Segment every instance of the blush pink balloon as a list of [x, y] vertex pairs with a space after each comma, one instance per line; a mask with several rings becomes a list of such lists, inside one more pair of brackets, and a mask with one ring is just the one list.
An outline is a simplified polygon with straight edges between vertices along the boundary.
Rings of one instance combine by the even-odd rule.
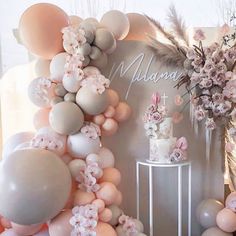
[[98, 207], [98, 212], [100, 213], [105, 209], [105, 205], [104, 201], [100, 199], [97, 199], [93, 201], [92, 204]]
[[121, 180], [121, 174], [119, 170], [115, 168], [106, 168], [104, 169], [103, 170], [103, 176], [99, 179], [99, 183], [106, 182], [110, 182], [114, 184], [116, 186], [118, 186], [120, 184]]
[[124, 102], [120, 102], [116, 108], [114, 119], [119, 122], [121, 122], [125, 121], [130, 118], [131, 114], [131, 110], [130, 106], [126, 103]]
[[93, 118], [93, 122], [98, 125], [101, 126], [99, 125], [103, 125], [106, 119], [104, 115], [102, 114], [98, 114], [100, 115], [95, 115]]
[[236, 214], [232, 211], [229, 209], [224, 208], [224, 209], [220, 211], [217, 215], [216, 220], [218, 227], [224, 231], [230, 233], [236, 231]]
[[119, 103], [119, 99], [120, 101], [118, 93], [114, 90], [112, 89], [108, 89], [107, 91], [109, 98], [109, 104], [114, 107], [116, 107]]
[[236, 212], [236, 192], [232, 192], [231, 195], [230, 193], [226, 199], [226, 203], [225, 201], [226, 208], [228, 208], [234, 212]]
[[97, 236], [117, 236], [117, 235], [114, 229], [113, 228], [113, 227], [106, 223], [100, 222], [99, 222], [96, 228], [96, 232]]
[[72, 219], [72, 214], [71, 210], [67, 210], [62, 212], [51, 221], [49, 225], [49, 235], [52, 236], [65, 236], [70, 235], [71, 232], [73, 228], [69, 221], [70, 221], [71, 217]]
[[106, 208], [99, 214], [99, 220], [103, 222], [108, 223], [112, 218], [112, 211], [110, 209]]
[[45, 149], [53, 152], [60, 156], [62, 156], [66, 151], [66, 145], [67, 137], [64, 135], [59, 134], [54, 131], [51, 127], [43, 127], [45, 128], [41, 128], [36, 134], [31, 143], [32, 143], [32, 147], [37, 148]]
[[49, 126], [49, 115], [50, 109], [46, 108], [42, 108], [38, 110], [35, 114], [33, 118], [33, 123], [36, 130], [40, 130], [38, 129]]
[[115, 158], [113, 153], [108, 148], [104, 147], [103, 147], [99, 150], [98, 154], [100, 158], [101, 169], [102, 168], [114, 167], [115, 163]]
[[15, 232], [20, 235], [25, 236], [31, 235], [36, 233], [39, 232], [43, 225], [43, 224], [27, 225], [22, 225], [16, 224], [12, 222], [11, 224], [14, 231]]
[[123, 196], [121, 192], [119, 190], [116, 197], [116, 198], [114, 202], [115, 205], [120, 206], [122, 202], [123, 198]]
[[89, 204], [93, 202], [96, 198], [95, 194], [92, 192], [86, 192], [79, 189], [75, 193], [74, 202], [74, 206], [81, 206]]
[[69, 20], [68, 16], [63, 10], [56, 6], [52, 4], [46, 3], [40, 3], [31, 6], [25, 11], [21, 17], [19, 25], [19, 30], [21, 39], [23, 43], [31, 53], [35, 54], [45, 59], [51, 59], [58, 53], [63, 51], [62, 40], [62, 35], [61, 31], [64, 27], [68, 26]]
[[104, 113], [104, 116], [107, 118], [112, 118], [115, 114], [115, 108], [114, 107], [110, 105], [109, 107], [108, 105], [108, 107]]
[[102, 126], [102, 137], [103, 135], [105, 136], [109, 136], [113, 135], [117, 132], [119, 127], [117, 122], [112, 118], [107, 118]]
[[106, 205], [110, 205], [113, 204], [116, 199], [118, 191], [115, 185], [111, 183], [108, 182], [104, 182], [100, 184], [100, 188], [101, 187], [97, 193], [96, 191], [96, 194], [97, 198], [98, 198], [104, 201]]

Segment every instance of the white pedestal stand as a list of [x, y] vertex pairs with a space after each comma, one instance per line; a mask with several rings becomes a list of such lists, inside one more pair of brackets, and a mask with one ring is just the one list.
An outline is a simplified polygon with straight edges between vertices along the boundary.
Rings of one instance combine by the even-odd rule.
[[178, 181], [177, 179], [178, 185], [178, 236], [182, 236], [182, 224], [183, 218], [182, 209], [183, 197], [182, 192], [183, 180], [182, 175], [183, 171], [183, 167], [188, 168], [188, 236], [191, 236], [191, 162], [183, 162], [175, 164], [161, 164], [149, 161], [138, 161], [137, 159], [136, 164], [136, 187], [137, 209], [137, 219], [140, 219], [140, 165], [146, 167], [144, 168], [148, 168], [149, 182], [149, 220], [150, 236], [154, 236], [154, 229], [153, 224], [154, 220], [153, 211], [153, 169], [156, 168], [156, 169], [161, 168], [177, 168], [178, 170]]

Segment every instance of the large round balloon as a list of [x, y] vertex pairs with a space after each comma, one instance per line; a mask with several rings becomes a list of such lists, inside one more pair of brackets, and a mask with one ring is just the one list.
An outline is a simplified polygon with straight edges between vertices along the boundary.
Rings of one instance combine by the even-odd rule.
[[202, 227], [207, 228], [213, 227], [217, 225], [216, 222], [216, 217], [219, 211], [221, 211], [224, 207], [224, 206], [221, 202], [214, 199], [208, 199], [202, 201], [197, 208], [197, 213], [196, 211], [198, 221]]
[[122, 12], [117, 10], [111, 10], [104, 14], [101, 20], [101, 25], [109, 29], [114, 35], [116, 39], [120, 40], [124, 39], [127, 35], [129, 31], [130, 25], [128, 17]]
[[70, 219], [72, 218], [72, 214], [71, 210], [67, 210], [61, 213], [52, 220], [49, 225], [49, 232], [50, 236], [69, 236], [73, 228], [71, 224], [70, 223]]
[[107, 96], [107, 91], [105, 91], [101, 94], [99, 94], [93, 91], [92, 89], [85, 86], [86, 87], [82, 87], [78, 92], [76, 97], [76, 101], [77, 103], [86, 114], [93, 115], [97, 115], [105, 111], [109, 104], [108, 95]]
[[125, 39], [126, 40], [146, 41], [147, 41], [147, 35], [150, 35], [155, 37], [155, 32], [154, 28], [150, 23], [147, 18], [143, 15], [138, 13], [128, 13], [127, 16], [129, 20], [130, 24], [130, 27], [129, 32]]
[[227, 233], [223, 231], [217, 227], [213, 227], [211, 228], [210, 228], [203, 232], [204, 233], [200, 236], [233, 236], [233, 234], [231, 233]]
[[80, 132], [79, 133], [72, 135], [69, 136], [67, 142], [67, 148], [68, 152], [72, 157], [79, 158], [85, 158], [88, 154], [92, 153], [96, 153], [99, 151], [100, 147], [100, 140], [98, 136], [95, 140], [86, 136], [87, 135]]
[[80, 108], [75, 104], [71, 102], [62, 102], [53, 106], [53, 107], [49, 115], [49, 122], [52, 128], [58, 133], [67, 135], [77, 133], [82, 126], [84, 121], [84, 116]]
[[52, 4], [46, 3], [40, 3], [31, 6], [24, 12], [20, 20], [19, 27], [20, 36], [23, 43], [31, 53], [35, 54], [45, 59], [51, 59], [58, 53], [63, 51], [62, 40], [62, 35], [61, 30], [68, 25], [69, 20], [67, 14], [63, 10], [56, 6]]
[[64, 163], [57, 155], [49, 151], [40, 149], [26, 149], [22, 150], [18, 150], [9, 155], [7, 159], [2, 164], [0, 168], [0, 214], [15, 223], [25, 225], [43, 223], [57, 215], [64, 207], [69, 197], [71, 189], [71, 176], [67, 166]]
[[19, 132], [21, 133], [17, 133], [9, 138], [4, 145], [2, 155], [2, 159], [4, 159], [10, 155], [18, 145], [28, 142], [30, 142], [33, 138], [35, 134], [32, 132]]
[[217, 226], [221, 229], [226, 232], [231, 233], [236, 231], [236, 214], [232, 211], [229, 209], [224, 208], [218, 213], [216, 218]]

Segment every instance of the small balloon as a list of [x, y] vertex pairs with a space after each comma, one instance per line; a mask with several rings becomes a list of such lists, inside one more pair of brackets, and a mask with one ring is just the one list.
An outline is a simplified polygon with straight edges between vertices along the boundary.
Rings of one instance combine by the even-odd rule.
[[121, 102], [120, 102], [116, 108], [114, 119], [119, 122], [122, 122], [127, 120], [131, 116], [131, 112], [132, 112], [130, 107], [127, 103]]
[[100, 115], [95, 115], [93, 118], [93, 122], [98, 125], [100, 126], [100, 125], [104, 124], [104, 123], [106, 119], [104, 115], [102, 114], [98, 114]]
[[112, 214], [112, 217], [110, 221], [109, 222], [110, 225], [115, 226], [119, 223], [119, 218], [123, 213], [123, 211], [116, 205], [111, 205], [107, 207], [111, 210]]
[[116, 199], [118, 191], [114, 184], [108, 182], [104, 182], [100, 184], [100, 188], [101, 187], [97, 193], [96, 191], [96, 194], [97, 198], [98, 198], [104, 201], [106, 205], [110, 205], [114, 203]]
[[65, 73], [65, 69], [66, 59], [67, 58], [69, 54], [65, 52], [63, 52], [58, 54], [53, 57], [51, 62], [50, 65], [50, 71], [52, 80], [56, 82], [61, 82], [62, 79]]
[[81, 191], [80, 189], [76, 191], [75, 194], [74, 202], [74, 206], [81, 206], [89, 204], [91, 204], [96, 198], [95, 194], [92, 192], [86, 192], [82, 190]]
[[103, 168], [114, 167], [115, 163], [115, 158], [113, 154], [108, 148], [103, 147], [99, 150], [98, 154], [100, 158], [101, 168]]
[[109, 99], [109, 104], [114, 107], [114, 108], [118, 106], [119, 102], [119, 97], [118, 93], [114, 90], [112, 89], [108, 89], [107, 91]]
[[118, 130], [119, 127], [117, 122], [112, 118], [107, 118], [103, 124], [102, 127], [102, 135], [106, 136], [110, 136], [115, 134]]
[[80, 82], [77, 78], [65, 75], [63, 78], [62, 82], [64, 87], [68, 92], [73, 93], [77, 93], [77, 92], [79, 89], [81, 85], [81, 80]]
[[95, 67], [91, 66], [89, 66], [83, 69], [83, 70], [85, 77], [87, 77], [95, 75], [100, 75], [101, 73], [99, 69]]
[[[109, 11], [103, 15], [101, 21], [100, 20], [101, 25], [105, 27], [112, 32], [117, 40], [121, 40], [125, 38], [128, 35], [130, 26], [129, 20], [127, 16], [122, 12], [117, 10], [112, 10], [110, 11]], [[115, 18], [115, 22], [114, 20]]]
[[203, 201], [198, 205], [196, 215], [197, 215], [197, 219], [201, 226], [205, 228], [208, 228], [216, 226], [216, 217], [219, 211], [220, 212], [224, 207], [224, 206], [221, 202], [214, 199], [207, 199]]
[[63, 97], [67, 94], [67, 92], [63, 85], [60, 83], [58, 83], [55, 88], [55, 92], [54, 90], [56, 96]]
[[71, 210], [67, 210], [62, 212], [53, 219], [49, 224], [49, 235], [52, 236], [65, 236], [70, 235], [71, 232], [73, 228], [71, 224], [70, 225], [70, 220], [72, 217], [73, 216]]
[[105, 51], [112, 47], [114, 45], [115, 41], [113, 34], [108, 30], [104, 28], [100, 28], [96, 30], [94, 44], [103, 51]]
[[114, 107], [110, 105], [111, 106], [108, 106], [104, 113], [104, 116], [107, 118], [112, 118], [115, 114], [115, 108]]
[[106, 223], [110, 221], [112, 218], [112, 213], [110, 209], [106, 208], [100, 213], [99, 214], [99, 220]]
[[210, 228], [203, 232], [204, 233], [200, 236], [233, 236], [233, 234], [231, 233], [227, 233], [223, 231], [217, 227], [213, 227], [211, 228]]
[[232, 211], [229, 209], [224, 208], [218, 213], [216, 218], [217, 226], [222, 230], [228, 233], [234, 233], [232, 232], [236, 231], [236, 214]]
[[104, 201], [100, 199], [97, 199], [93, 201], [92, 204], [96, 206], [97, 206], [98, 210], [99, 214], [100, 213], [105, 209], [105, 205]]
[[121, 180], [121, 174], [118, 169], [114, 168], [110, 168], [112, 167], [103, 169], [103, 175], [99, 180], [100, 183], [105, 182], [110, 182], [114, 184], [116, 186], [118, 186], [120, 184]]
[[108, 224], [107, 223], [99, 222], [96, 228], [96, 235], [99, 236], [117, 236], [117, 235], [114, 229]]
[[98, 60], [102, 54], [102, 52], [98, 47], [94, 46], [91, 47], [91, 53], [90, 51], [89, 57], [93, 60]]
[[75, 178], [78, 177], [78, 176], [82, 170], [86, 167], [86, 164], [84, 160], [78, 159], [74, 159], [76, 160], [72, 160], [68, 165], [71, 175]]

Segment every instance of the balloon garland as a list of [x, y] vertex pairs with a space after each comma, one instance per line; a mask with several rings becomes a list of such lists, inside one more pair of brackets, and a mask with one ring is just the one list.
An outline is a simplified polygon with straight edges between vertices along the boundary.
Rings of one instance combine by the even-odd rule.
[[[128, 17], [120, 11], [112, 11], [105, 13], [100, 22], [92, 18], [83, 20], [76, 16], [68, 17], [63, 10], [52, 4], [40, 3], [30, 7], [25, 11], [20, 20], [19, 29], [21, 40], [28, 50], [39, 57], [42, 62], [50, 67], [50, 77], [41, 76], [35, 79], [29, 85], [28, 94], [31, 101], [39, 108], [34, 117], [34, 124], [37, 133], [19, 133], [11, 137], [4, 147], [0, 173], [0, 196], [1, 232], [1, 236], [21, 236], [25, 235], [44, 236], [88, 236], [143, 235], [143, 226], [140, 221], [125, 215], [119, 207], [122, 201], [122, 193], [117, 189], [121, 179], [121, 173], [115, 167], [115, 158], [112, 152], [101, 144], [100, 137], [116, 134], [120, 123], [128, 119], [131, 114], [131, 109], [127, 103], [120, 101], [118, 93], [109, 88], [110, 82], [99, 70], [107, 65], [108, 57], [116, 48], [116, 40], [122, 40], [129, 34], [130, 22]], [[41, 73], [39, 68], [37, 73]]]

